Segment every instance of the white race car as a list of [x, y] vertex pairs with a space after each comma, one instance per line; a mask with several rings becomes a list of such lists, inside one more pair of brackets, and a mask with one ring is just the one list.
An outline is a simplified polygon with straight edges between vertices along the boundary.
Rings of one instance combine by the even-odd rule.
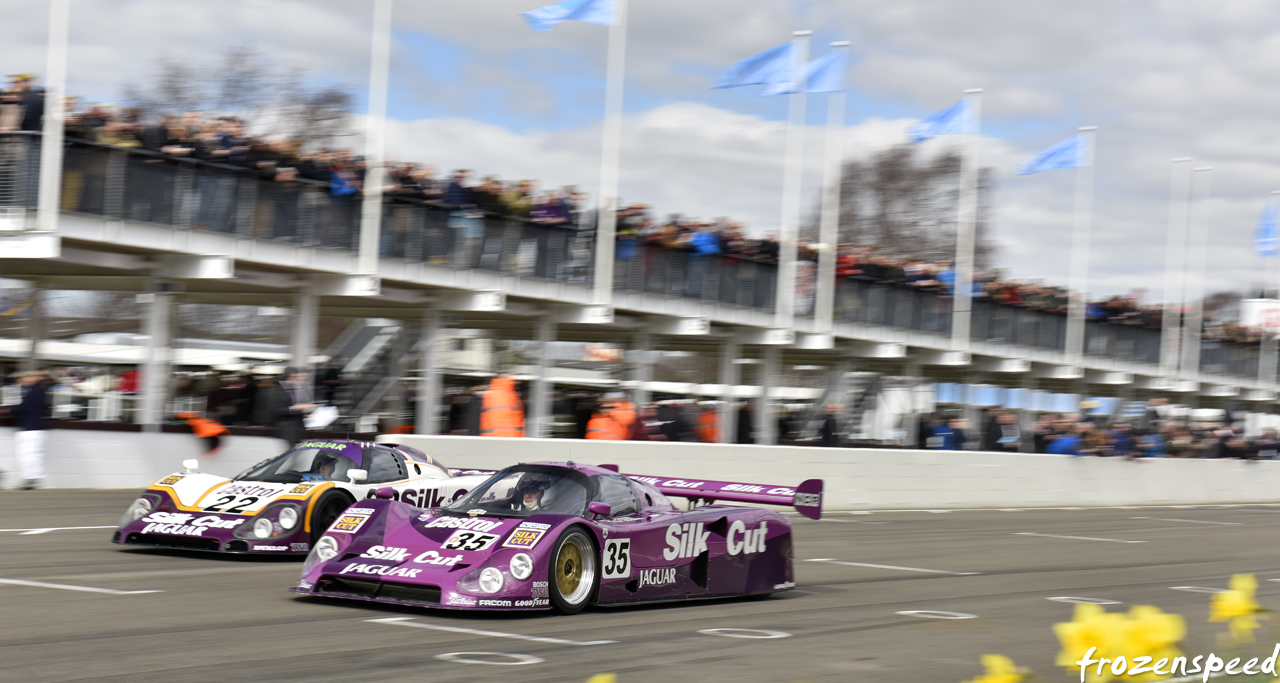
[[118, 544], [241, 553], [306, 555], [314, 542], [336, 522], [341, 524], [342, 513], [355, 502], [373, 497], [379, 489], [390, 488], [395, 499], [422, 509], [450, 504], [487, 479], [492, 470], [449, 470], [436, 459], [408, 446], [335, 439], [304, 441], [282, 455], [262, 462], [232, 479], [198, 472], [198, 460], [184, 461], [185, 471], [169, 475], [152, 484], [126, 511], [112, 540]]

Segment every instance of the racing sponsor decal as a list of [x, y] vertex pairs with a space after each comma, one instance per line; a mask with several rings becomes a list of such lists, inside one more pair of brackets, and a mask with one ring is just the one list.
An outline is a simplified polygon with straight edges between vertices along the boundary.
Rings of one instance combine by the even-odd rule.
[[445, 604], [449, 605], [473, 607], [477, 604], [476, 599], [451, 593], [446, 600]]
[[289, 491], [289, 494], [298, 495], [307, 493], [310, 489], [314, 488], [315, 484], [303, 483], [304, 484], [299, 484]]
[[229, 495], [238, 497], [245, 496], [253, 496], [261, 498], [275, 496], [282, 492], [280, 489], [268, 486], [249, 484], [237, 484], [224, 487], [217, 492], [218, 496]]
[[478, 602], [478, 606], [483, 607], [508, 607], [512, 606], [512, 600], [484, 599], [480, 599]]
[[254, 505], [260, 501], [262, 497], [254, 496], [248, 496], [238, 497], [234, 495], [219, 495], [214, 503], [203, 508], [205, 512], [212, 512], [234, 514], [247, 514], [246, 509]]
[[550, 525], [534, 523], [522, 522], [512, 533], [503, 544], [503, 547], [529, 549], [535, 546], [550, 527]]
[[647, 586], [662, 586], [674, 584], [676, 577], [676, 570], [673, 566], [669, 568], [658, 568], [642, 570], [639, 573], [639, 588], [643, 588]]
[[344, 533], [352, 534], [356, 533], [369, 518], [369, 515], [353, 514], [346, 513], [339, 517], [328, 530], [329, 532]]
[[310, 549], [310, 544], [307, 542], [297, 542], [290, 544], [290, 550], [294, 552], [308, 552]]
[[185, 536], [204, 536], [205, 531], [209, 529], [234, 529], [246, 520], [242, 519], [232, 520], [225, 520], [215, 515], [199, 516], [188, 513], [176, 513], [159, 511], [144, 517], [141, 521], [147, 523], [141, 533], [150, 533]]
[[259, 551], [273, 551], [277, 552], [288, 551], [290, 547], [281, 545], [280, 546], [274, 545], [254, 545], [252, 550]]
[[477, 551], [485, 550], [495, 542], [500, 536], [469, 530], [457, 530], [442, 544], [441, 548], [452, 550]]
[[[413, 552], [405, 548], [375, 545], [360, 555], [360, 558], [391, 561], [401, 564], [410, 558]], [[455, 555], [451, 557], [446, 557], [433, 550], [428, 550], [413, 558], [413, 562], [419, 564], [429, 564], [447, 566], [451, 566], [462, 560], [462, 555]]]
[[604, 552], [603, 578], [608, 579], [629, 577], [631, 572], [630, 547], [630, 539], [620, 538], [606, 540]]
[[426, 521], [423, 528], [453, 528], [461, 530], [472, 530], [482, 532], [489, 532], [502, 526], [502, 521], [480, 518], [462, 518], [447, 516], [430, 517], [424, 514], [418, 518]]
[[794, 581], [787, 581], [782, 583], [773, 585], [774, 590], [782, 590], [793, 589], [796, 585]]
[[[454, 502], [467, 493], [466, 489], [461, 489], [452, 494], [446, 494], [435, 488], [411, 489], [395, 490], [393, 499], [422, 508], [430, 508], [437, 507]], [[366, 499], [376, 497], [376, 489], [372, 489], [366, 494]]]
[[794, 497], [794, 505], [798, 506], [821, 507], [821, 494], [807, 493], [797, 493]]
[[345, 512], [349, 514], [366, 515], [371, 515], [376, 511], [371, 508], [349, 507]]
[[157, 482], [157, 485], [170, 486], [175, 484], [185, 477], [184, 475], [176, 474], [174, 475], [170, 475], [164, 478]]
[[535, 598], [533, 599], [527, 599], [517, 600], [513, 603], [515, 607], [528, 607], [549, 606], [549, 600]]
[[297, 585], [297, 587], [306, 590], [311, 590], [315, 587], [312, 583], [302, 580], [300, 580]]
[[393, 567], [360, 563], [346, 565], [339, 573], [341, 574], [356, 573], [364, 575], [377, 575], [387, 577], [393, 577], [416, 578], [423, 569], [402, 567]]
[[726, 539], [727, 550], [729, 555], [752, 554], [765, 551], [767, 528], [767, 522], [761, 522], [758, 529], [748, 529], [743, 521], [736, 520], [730, 525]]
[[663, 557], [668, 561], [680, 558], [689, 558], [694, 557], [708, 550], [706, 542], [711, 533], [703, 530], [703, 522], [668, 525], [666, 533], [666, 539], [668, 547], [663, 550]]
[[548, 597], [548, 581], [534, 581], [532, 584], [531, 595], [535, 598], [543, 598]]
[[467, 514], [474, 517], [476, 516], [485, 514], [486, 510], [482, 509], [471, 509], [467, 510]]

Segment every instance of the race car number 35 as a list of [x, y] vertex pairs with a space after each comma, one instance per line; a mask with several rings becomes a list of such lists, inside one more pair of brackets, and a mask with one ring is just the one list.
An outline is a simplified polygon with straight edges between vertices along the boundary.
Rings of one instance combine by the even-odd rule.
[[603, 577], [607, 579], [616, 578], [624, 578], [630, 576], [631, 563], [630, 558], [630, 539], [608, 539], [606, 543], [604, 555]]
[[500, 536], [473, 531], [459, 530], [453, 534], [442, 544], [443, 548], [451, 550], [478, 551], [485, 550], [497, 540]]

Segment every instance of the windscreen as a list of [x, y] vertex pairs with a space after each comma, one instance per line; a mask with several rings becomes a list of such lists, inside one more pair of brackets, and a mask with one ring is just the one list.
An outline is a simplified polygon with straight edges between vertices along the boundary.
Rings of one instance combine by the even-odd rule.
[[585, 515], [590, 480], [581, 473], [564, 467], [531, 465], [521, 465], [502, 470], [445, 510], [456, 513], [522, 517], [540, 513]]
[[[348, 470], [361, 468], [364, 458], [361, 449], [353, 444], [313, 444], [303, 443], [278, 457], [256, 466], [238, 477], [239, 480], [287, 483], [333, 481], [346, 481]], [[330, 447], [337, 446], [340, 450]]]

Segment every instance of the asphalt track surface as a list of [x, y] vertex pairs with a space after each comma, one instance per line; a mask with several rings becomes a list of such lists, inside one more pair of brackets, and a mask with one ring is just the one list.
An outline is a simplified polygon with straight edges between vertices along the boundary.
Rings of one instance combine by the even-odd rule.
[[[1224, 589], [1232, 573], [1254, 573], [1259, 579], [1258, 601], [1265, 607], [1280, 609], [1280, 506], [1253, 506], [830, 513], [825, 521], [795, 521], [798, 590], [762, 600], [737, 600], [617, 609], [590, 609], [580, 615], [491, 615], [410, 609], [301, 597], [285, 592], [298, 578], [301, 562], [123, 548], [108, 543], [111, 529], [117, 520], [137, 491], [0, 491], [0, 681], [505, 681], [585, 681], [596, 673], [617, 673], [619, 683], [650, 681], [807, 681], [960, 682], [980, 674], [980, 654], [1003, 653], [1048, 681], [1080, 680], [1052, 663], [1059, 647], [1051, 626], [1070, 619], [1074, 605], [1049, 599], [1071, 597], [1117, 601], [1110, 612], [1145, 603], [1186, 617], [1188, 636], [1182, 647], [1188, 654], [1224, 653], [1224, 625], [1207, 623], [1209, 593], [1184, 589]], [[1280, 619], [1265, 623], [1250, 651], [1264, 657], [1280, 636]], [[912, 611], [958, 613], [972, 618], [927, 618]]]

